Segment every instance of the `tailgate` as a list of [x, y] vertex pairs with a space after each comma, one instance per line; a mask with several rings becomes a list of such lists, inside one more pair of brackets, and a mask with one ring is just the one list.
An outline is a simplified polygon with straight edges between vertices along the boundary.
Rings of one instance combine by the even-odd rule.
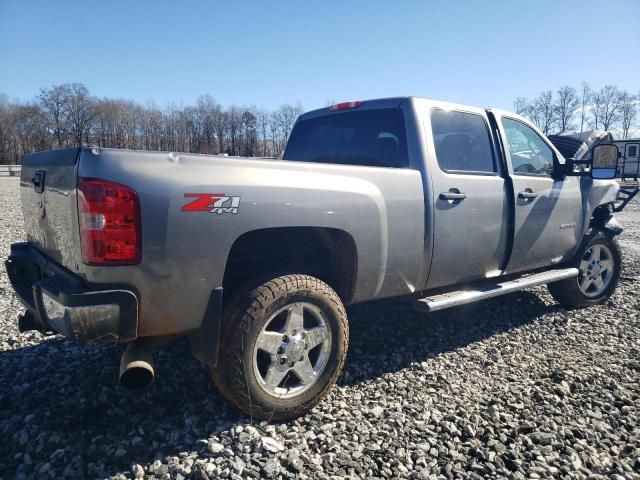
[[80, 152], [78, 148], [33, 153], [23, 158], [20, 189], [27, 241], [56, 262], [69, 268], [73, 268], [80, 258], [80, 250], [76, 190], [76, 165]]

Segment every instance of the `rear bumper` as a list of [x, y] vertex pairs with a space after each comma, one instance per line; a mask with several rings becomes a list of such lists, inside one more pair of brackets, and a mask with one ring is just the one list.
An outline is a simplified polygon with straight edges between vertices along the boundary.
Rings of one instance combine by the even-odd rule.
[[137, 337], [138, 314], [138, 300], [133, 292], [125, 288], [113, 288], [109, 286], [88, 286], [76, 275], [54, 263], [28, 243], [19, 243], [11, 245], [11, 253], [5, 264], [10, 281], [17, 295], [34, 318], [35, 322], [41, 330], [52, 330], [76, 341], [88, 343], [107, 343], [132, 341]]

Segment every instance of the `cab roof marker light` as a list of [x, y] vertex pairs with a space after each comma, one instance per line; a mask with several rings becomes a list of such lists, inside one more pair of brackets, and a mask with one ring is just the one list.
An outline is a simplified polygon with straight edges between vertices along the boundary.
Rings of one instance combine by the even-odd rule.
[[362, 105], [363, 101], [358, 100], [357, 101], [343, 102], [332, 105], [329, 108], [330, 111], [338, 111], [356, 108]]

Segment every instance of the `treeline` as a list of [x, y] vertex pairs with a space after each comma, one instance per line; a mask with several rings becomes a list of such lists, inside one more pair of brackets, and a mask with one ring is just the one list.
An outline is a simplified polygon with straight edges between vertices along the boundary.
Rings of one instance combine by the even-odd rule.
[[[84, 84], [72, 83], [43, 88], [36, 97], [28, 101], [9, 101], [6, 95], [0, 94], [0, 164], [18, 164], [24, 155], [35, 151], [76, 146], [93, 146], [202, 153], [225, 153], [232, 155], [274, 157], [283, 151], [296, 118], [303, 110], [300, 104], [285, 104], [272, 111], [237, 105], [223, 107], [209, 95], [199, 96], [194, 105], [178, 106], [172, 103], [163, 109], [151, 102], [144, 105], [128, 100], [93, 97]], [[611, 85], [594, 90], [586, 83], [578, 90], [570, 86], [562, 86], [555, 92], [548, 89], [532, 100], [519, 96], [513, 103], [515, 112], [529, 118], [546, 134], [584, 131], [593, 129], [610, 130], [618, 138], [626, 139], [638, 133], [636, 119], [640, 105], [640, 97]]]
[[0, 164], [19, 164], [23, 155], [36, 151], [77, 146], [93, 146], [200, 153], [223, 153], [246, 156], [278, 156], [284, 148], [295, 120], [303, 110], [300, 104], [285, 104], [272, 111], [259, 109], [254, 106], [221, 106], [209, 95], [199, 96], [194, 105], [178, 106], [171, 104], [162, 109], [153, 103], [142, 104], [129, 100], [93, 97], [84, 84], [72, 83], [45, 88], [33, 100], [10, 102], [6, 95], [0, 94]]
[[608, 85], [596, 90], [592, 89], [588, 84], [584, 83], [579, 91], [570, 86], [562, 86], [555, 93], [551, 90], [544, 91], [536, 98], [529, 100], [523, 97], [517, 97], [513, 103], [515, 112], [527, 117], [546, 134], [573, 132], [581, 132], [589, 130], [603, 130], [612, 131], [615, 138], [626, 139], [636, 134], [638, 129], [635, 123], [640, 101], [640, 95], [634, 95], [626, 91], [619, 90], [616, 86]]

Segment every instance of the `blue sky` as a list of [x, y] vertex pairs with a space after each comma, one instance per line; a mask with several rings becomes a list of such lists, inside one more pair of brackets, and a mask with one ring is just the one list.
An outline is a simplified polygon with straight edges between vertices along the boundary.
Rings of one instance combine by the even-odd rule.
[[94, 95], [165, 103], [191, 104], [199, 94], [209, 93], [222, 104], [236, 103], [271, 108], [285, 102], [300, 101], [307, 110], [325, 105], [328, 99], [337, 101], [400, 95], [416, 95], [476, 105], [510, 108], [515, 96], [535, 97], [542, 89], [555, 89], [563, 83], [579, 87], [583, 80], [596, 87], [611, 83], [637, 94], [640, 90], [640, 0], [578, 1], [329, 1], [216, 2], [212, 1], [88, 1], [74, 0], [36, 1], [0, 0], [0, 91], [12, 98], [32, 98], [41, 87], [68, 82], [84, 82]]

